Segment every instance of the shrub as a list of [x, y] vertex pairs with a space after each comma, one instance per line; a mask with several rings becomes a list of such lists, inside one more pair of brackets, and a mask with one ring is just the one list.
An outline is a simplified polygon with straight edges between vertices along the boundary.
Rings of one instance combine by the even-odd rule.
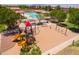
[[41, 51], [39, 47], [35, 44], [32, 44], [32, 46], [24, 47], [22, 47], [20, 51], [20, 55], [41, 55]]
[[41, 51], [39, 47], [37, 45], [33, 45], [33, 46], [30, 51], [30, 55], [41, 55]]
[[20, 51], [20, 55], [28, 55], [29, 53], [29, 49], [26, 47], [22, 47]]

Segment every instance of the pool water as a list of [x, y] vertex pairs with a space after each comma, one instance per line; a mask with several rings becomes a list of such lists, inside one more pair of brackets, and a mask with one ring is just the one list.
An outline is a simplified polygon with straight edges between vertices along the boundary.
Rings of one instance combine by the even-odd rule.
[[29, 13], [25, 13], [24, 16], [28, 15], [33, 18], [36, 19], [40, 18], [40, 15], [38, 13], [32, 12], [27, 12]]

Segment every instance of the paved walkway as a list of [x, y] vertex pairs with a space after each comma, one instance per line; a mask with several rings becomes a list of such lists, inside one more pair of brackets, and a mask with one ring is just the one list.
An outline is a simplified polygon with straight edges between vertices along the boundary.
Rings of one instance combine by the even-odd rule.
[[1, 52], [3, 52], [13, 47], [14, 47], [15, 43], [13, 42], [12, 41], [12, 36], [6, 36], [2, 34], [1, 37]]
[[19, 55], [20, 53], [20, 49], [21, 47], [16, 44], [15, 46], [2, 53], [2, 55]]
[[21, 47], [17, 46], [18, 45], [14, 42], [12, 42], [13, 36], [14, 35], [6, 36], [2, 34], [1, 35], [1, 40], [0, 38], [1, 43], [1, 47], [0, 50], [1, 54], [19, 54], [20, 51], [19, 51]]

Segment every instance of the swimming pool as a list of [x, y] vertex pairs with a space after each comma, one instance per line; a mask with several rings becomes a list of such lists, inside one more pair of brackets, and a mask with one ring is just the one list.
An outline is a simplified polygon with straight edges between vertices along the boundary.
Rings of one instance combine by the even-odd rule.
[[37, 19], [40, 18], [40, 14], [39, 14], [35, 12], [28, 12], [24, 13], [24, 16], [27, 17], [27, 15], [33, 18], [33, 19]]

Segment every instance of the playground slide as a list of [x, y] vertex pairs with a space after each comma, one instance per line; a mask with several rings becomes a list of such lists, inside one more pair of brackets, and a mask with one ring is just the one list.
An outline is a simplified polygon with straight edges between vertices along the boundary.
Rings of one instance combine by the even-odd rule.
[[[13, 41], [12, 39], [13, 42], [17, 40], [19, 39], [17, 38], [19, 38], [23, 35], [25, 34], [23, 33], [19, 34], [17, 34], [15, 35]], [[24, 40], [20, 40], [19, 42], [18, 40], [18, 46], [24, 46], [26, 42]]]
[[20, 34], [16, 34], [14, 37], [13, 41], [17, 40], [17, 39], [23, 35], [25, 35], [25, 33], [23, 32]]
[[25, 46], [26, 44], [26, 42], [22, 40], [23, 41], [19, 41], [18, 44], [18, 46]]
[[21, 35], [20, 34], [17, 34], [13, 37], [15, 38], [11, 41], [16, 41]]

